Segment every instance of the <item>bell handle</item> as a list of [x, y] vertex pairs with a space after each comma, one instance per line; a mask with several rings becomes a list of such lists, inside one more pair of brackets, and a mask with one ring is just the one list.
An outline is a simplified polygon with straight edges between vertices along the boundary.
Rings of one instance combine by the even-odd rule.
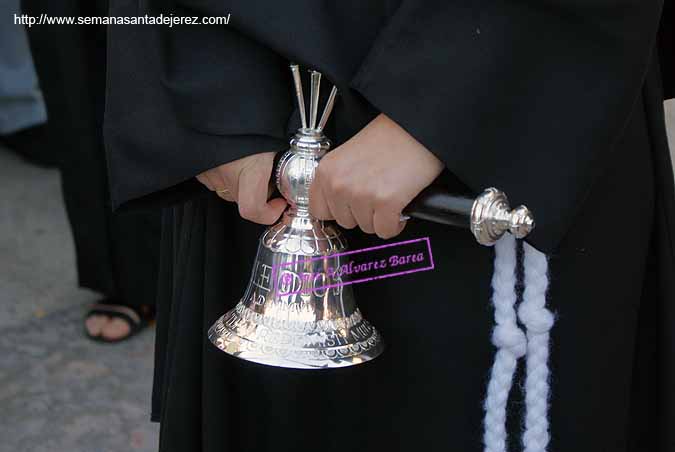
[[488, 188], [475, 199], [453, 194], [437, 186], [433, 185], [423, 190], [402, 212], [402, 220], [406, 220], [410, 217], [470, 229], [479, 244], [491, 247], [504, 233], [509, 232], [517, 238], [525, 238], [535, 227], [534, 219], [529, 209], [523, 205], [511, 210], [506, 194], [495, 188]]
[[407, 220], [413, 218], [430, 221], [441, 224], [470, 229], [470, 220], [471, 212], [474, 200], [467, 197], [452, 194], [443, 188], [433, 185], [431, 185], [418, 194], [408, 206], [402, 211], [402, 220]]

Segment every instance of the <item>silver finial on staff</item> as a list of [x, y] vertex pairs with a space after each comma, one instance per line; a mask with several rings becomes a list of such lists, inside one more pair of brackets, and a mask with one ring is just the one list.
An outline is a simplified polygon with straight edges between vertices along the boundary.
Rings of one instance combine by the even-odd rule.
[[301, 121], [302, 128], [305, 129], [307, 128], [306, 112], [302, 84], [299, 67], [297, 64], [291, 64], [289, 69], [291, 69], [295, 87], [295, 91], [298, 104]]
[[320, 87], [321, 77], [321, 73], [313, 70], [311, 72], [310, 114], [310, 129], [315, 129], [317, 120], [318, 111], [318, 107]]
[[323, 112], [316, 131], [322, 131], [326, 124], [328, 120], [333, 109], [336, 97], [338, 90], [336, 86], [333, 86]]
[[407, 221], [412, 217], [425, 220], [429, 220], [437, 223], [469, 228], [479, 243], [488, 246], [493, 246], [507, 231], [520, 240], [525, 237], [536, 227], [532, 212], [526, 207], [522, 206], [512, 209], [505, 194], [496, 188], [488, 188], [481, 195], [474, 199], [451, 194], [439, 187], [433, 185], [424, 189], [404, 210], [399, 221]]

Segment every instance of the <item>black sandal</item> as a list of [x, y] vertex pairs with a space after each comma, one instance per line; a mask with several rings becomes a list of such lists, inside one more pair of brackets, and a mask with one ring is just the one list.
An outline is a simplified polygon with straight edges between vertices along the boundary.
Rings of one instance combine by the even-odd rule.
[[[140, 312], [136, 309], [129, 306], [113, 302], [109, 300], [104, 300], [90, 307], [85, 317], [85, 335], [93, 341], [107, 343], [116, 343], [124, 341], [137, 334], [149, 325], [154, 320], [154, 309], [146, 305], [142, 306]], [[111, 319], [121, 319], [128, 323], [130, 330], [128, 334], [116, 339], [108, 339], [100, 335], [93, 336], [86, 327], [86, 320], [95, 315], [105, 316]]]

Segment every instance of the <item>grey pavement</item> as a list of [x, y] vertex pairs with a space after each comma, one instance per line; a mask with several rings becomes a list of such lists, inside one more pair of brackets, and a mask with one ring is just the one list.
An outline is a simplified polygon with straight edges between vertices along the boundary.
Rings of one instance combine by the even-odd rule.
[[82, 320], [87, 304], [97, 299], [95, 293], [77, 288], [73, 245], [62, 202], [58, 171], [32, 167], [4, 149], [0, 149], [0, 452], [92, 452], [157, 451], [158, 425], [149, 422], [154, 332], [148, 331], [124, 343], [116, 345], [92, 343], [82, 335]]

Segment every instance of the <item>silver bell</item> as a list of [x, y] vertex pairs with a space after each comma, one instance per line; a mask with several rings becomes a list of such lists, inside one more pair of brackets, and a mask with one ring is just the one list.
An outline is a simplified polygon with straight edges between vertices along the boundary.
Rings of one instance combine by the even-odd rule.
[[266, 230], [261, 237], [251, 278], [245, 294], [236, 306], [215, 322], [208, 332], [209, 339], [220, 349], [233, 356], [262, 364], [287, 368], [310, 369], [332, 368], [356, 365], [373, 359], [383, 351], [383, 342], [378, 332], [362, 315], [356, 305], [351, 287], [334, 270], [349, 262], [347, 242], [335, 223], [314, 219], [309, 212], [309, 189], [319, 162], [331, 144], [322, 132], [334, 105], [337, 90], [334, 86], [317, 127], [318, 102], [321, 74], [313, 70], [311, 76], [310, 123], [306, 121], [303, 92], [298, 66], [291, 65], [301, 117], [302, 127], [290, 142], [290, 149], [281, 158], [275, 174], [278, 189], [290, 205], [279, 222]]

